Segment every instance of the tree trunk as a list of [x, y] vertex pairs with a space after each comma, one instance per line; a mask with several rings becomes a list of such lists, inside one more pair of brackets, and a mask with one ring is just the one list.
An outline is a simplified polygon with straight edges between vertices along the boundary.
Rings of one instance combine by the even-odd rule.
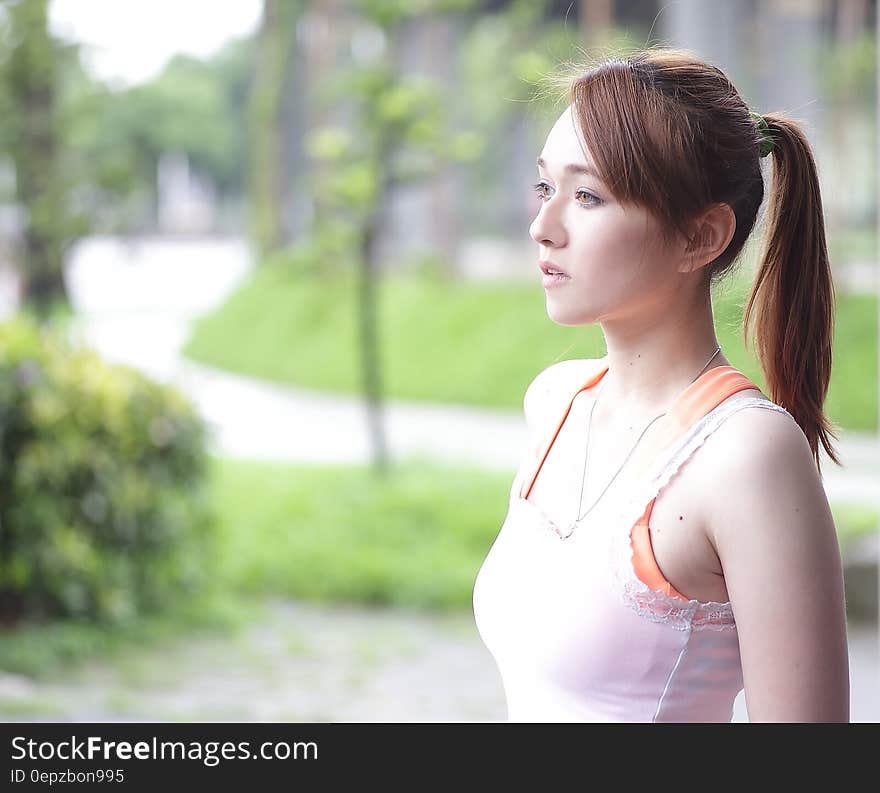
[[259, 45], [249, 98], [250, 156], [251, 161], [250, 184], [251, 235], [260, 258], [279, 250], [287, 241], [285, 220], [289, 203], [289, 169], [292, 141], [289, 134], [291, 86], [296, 82], [292, 67], [296, 44], [296, 26], [302, 11], [302, 3], [294, 0], [264, 0], [262, 21], [259, 33]]
[[600, 45], [607, 36], [613, 20], [613, 0], [580, 0], [578, 5], [579, 15], [579, 22], [582, 33], [581, 37], [584, 43], [588, 47]]
[[56, 301], [67, 302], [63, 276], [62, 246], [70, 230], [70, 222], [65, 210], [65, 198], [59, 171], [58, 136], [56, 121], [56, 56], [53, 42], [48, 31], [47, 0], [30, 0], [10, 7], [8, 11], [13, 44], [4, 73], [15, 118], [10, 120], [12, 129], [11, 151], [16, 171], [16, 196], [25, 211], [23, 234], [22, 299], [44, 317]]
[[363, 233], [360, 258], [358, 292], [363, 392], [365, 397], [374, 469], [381, 476], [386, 474], [388, 469], [388, 455], [383, 418], [383, 407], [381, 377], [380, 345], [378, 336], [377, 297], [380, 274], [375, 247], [378, 218], [375, 212], [366, 222]]

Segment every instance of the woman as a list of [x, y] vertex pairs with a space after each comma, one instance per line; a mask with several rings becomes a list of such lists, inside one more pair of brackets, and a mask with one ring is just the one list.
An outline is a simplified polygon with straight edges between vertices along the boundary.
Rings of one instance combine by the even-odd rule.
[[[557, 79], [570, 103], [551, 129], [538, 161], [540, 207], [529, 232], [537, 244], [548, 315], [559, 325], [600, 324], [608, 351], [604, 358], [560, 361], [537, 374], [524, 395], [524, 411], [537, 453], [526, 456], [512, 484], [509, 513], [474, 582], [473, 607], [479, 632], [499, 666], [511, 721], [731, 721], [734, 700], [743, 688], [750, 721], [849, 721], [849, 672], [842, 568], [835, 528], [821, 480], [818, 445], [838, 464], [822, 409], [830, 375], [834, 299], [816, 167], [803, 129], [785, 114], [753, 114], [722, 71], [681, 49], [653, 48]], [[757, 315], [757, 347], [771, 399], [728, 362], [716, 339], [709, 288], [732, 269], [753, 228], [764, 194], [760, 159], [769, 154], [774, 166], [765, 244], [744, 318]]]

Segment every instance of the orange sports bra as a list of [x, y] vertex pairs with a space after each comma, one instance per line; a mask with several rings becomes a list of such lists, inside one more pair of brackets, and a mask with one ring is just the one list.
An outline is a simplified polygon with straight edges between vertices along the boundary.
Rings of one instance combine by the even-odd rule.
[[[669, 448], [698, 421], [728, 397], [739, 391], [760, 388], [733, 366], [723, 365], [709, 370], [702, 374], [681, 393], [661, 421], [661, 426], [644, 448], [645, 452], [634, 459], [636, 474], [643, 473], [661, 451]], [[663, 575], [654, 557], [649, 530], [649, 521], [656, 496], [650, 500], [641, 516], [631, 529], [632, 564], [637, 577], [649, 587], [685, 601], [687, 597], [678, 592]], [[575, 398], [580, 392], [594, 387], [608, 371], [607, 357], [594, 360], [599, 367], [591, 373], [587, 380], [572, 396], [555, 429], [539, 455], [539, 462], [533, 473], [524, 480], [520, 493], [521, 499], [527, 499], [539, 472], [569, 413]]]

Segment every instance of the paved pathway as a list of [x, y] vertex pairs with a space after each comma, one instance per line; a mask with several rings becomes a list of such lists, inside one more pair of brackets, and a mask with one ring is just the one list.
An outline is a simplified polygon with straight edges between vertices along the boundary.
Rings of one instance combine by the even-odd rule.
[[[366, 721], [372, 722], [505, 721], [506, 713], [503, 691], [494, 661], [480, 641], [469, 613], [429, 614], [398, 609], [359, 608], [275, 600], [236, 638], [196, 637], [165, 645], [126, 652], [113, 663], [91, 662], [46, 683], [0, 672], [0, 721], [277, 721], [281, 722]], [[878, 683], [878, 644], [875, 630], [852, 625], [849, 630], [852, 722], [880, 722], [880, 687]], [[733, 722], [748, 722], [743, 693], [735, 701]]]

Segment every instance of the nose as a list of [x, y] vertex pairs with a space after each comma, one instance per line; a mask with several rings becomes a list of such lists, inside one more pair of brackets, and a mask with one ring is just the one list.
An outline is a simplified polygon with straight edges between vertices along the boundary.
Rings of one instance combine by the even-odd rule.
[[529, 232], [532, 239], [540, 245], [554, 247], [563, 244], [564, 231], [555, 210], [551, 206], [552, 198], [541, 203], [537, 214], [530, 225]]

